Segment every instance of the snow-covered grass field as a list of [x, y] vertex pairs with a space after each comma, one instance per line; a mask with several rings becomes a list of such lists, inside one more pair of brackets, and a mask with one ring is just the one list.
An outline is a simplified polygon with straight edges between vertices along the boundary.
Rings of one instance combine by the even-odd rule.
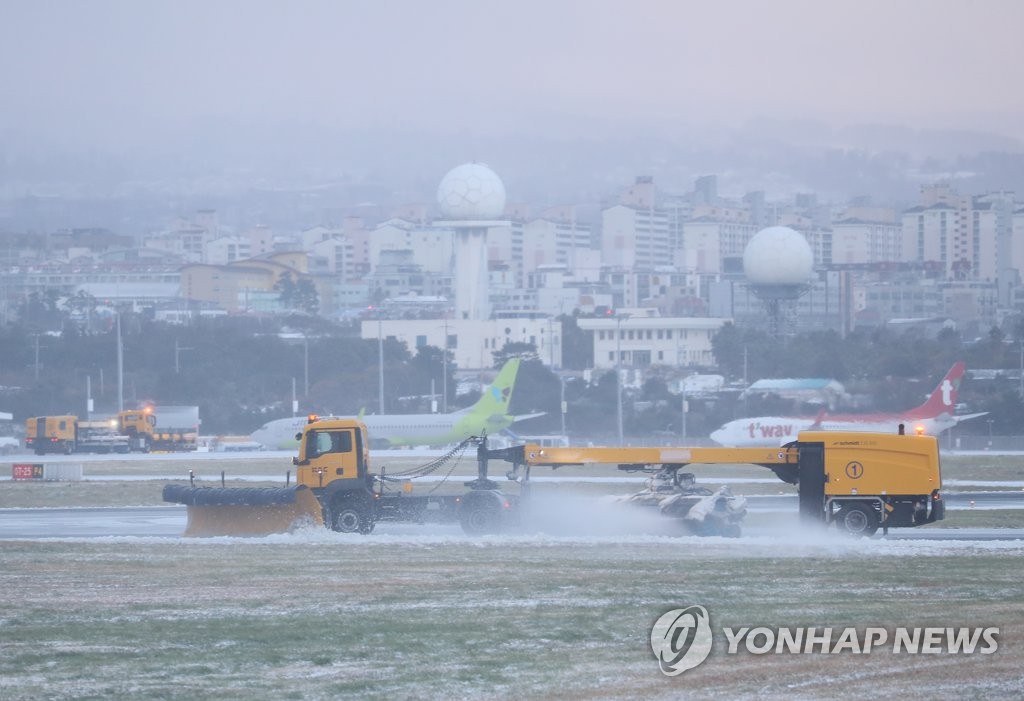
[[[316, 530], [260, 539], [117, 539], [0, 543], [0, 699], [222, 699], [760, 698], [841, 698], [910, 697], [1020, 698], [1024, 693], [1023, 544], [757, 538], [734, 540], [642, 536], [556, 537], [529, 535], [472, 539], [430, 528], [413, 533], [357, 537]], [[675, 678], [663, 677], [648, 644], [651, 625], [666, 610], [693, 604], [707, 607], [715, 632], [722, 626], [1000, 627], [996, 655], [894, 654], [889, 649], [863, 654], [728, 655], [721, 635], [706, 663]]]

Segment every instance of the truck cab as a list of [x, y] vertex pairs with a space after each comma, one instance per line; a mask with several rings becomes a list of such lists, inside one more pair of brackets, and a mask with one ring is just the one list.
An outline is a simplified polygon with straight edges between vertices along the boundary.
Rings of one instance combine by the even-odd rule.
[[300, 453], [292, 461], [297, 467], [297, 482], [311, 488], [318, 489], [327, 487], [336, 481], [355, 480], [365, 477], [369, 470], [369, 441], [366, 427], [362, 422], [351, 419], [328, 419], [320, 420], [313, 417], [298, 436]]
[[299, 442], [299, 454], [292, 459], [297, 468], [297, 484], [311, 489], [321, 505], [324, 522], [335, 531], [370, 533], [379, 517], [373, 489], [374, 476], [369, 473], [369, 440], [366, 426], [359, 420], [311, 417], [296, 438]]

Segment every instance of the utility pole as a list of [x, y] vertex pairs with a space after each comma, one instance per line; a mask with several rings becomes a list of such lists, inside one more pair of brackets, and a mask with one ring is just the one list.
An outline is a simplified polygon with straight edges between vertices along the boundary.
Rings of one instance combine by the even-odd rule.
[[122, 412], [124, 408], [123, 373], [123, 349], [121, 329], [120, 312], [117, 312], [116, 323], [117, 337], [117, 366], [118, 388], [118, 413]]
[[621, 357], [621, 339], [622, 335], [621, 324], [630, 315], [616, 315], [616, 356], [615, 360], [617, 411], [617, 423], [618, 445], [622, 446], [624, 444], [623, 421], [622, 390]]
[[442, 392], [443, 396], [442, 407], [442, 413], [447, 413], [447, 401], [448, 397], [447, 392], [448, 387], [447, 380], [447, 355], [449, 344], [447, 318], [445, 315], [444, 334], [444, 341], [442, 345], [442, 363], [443, 367]]
[[548, 333], [549, 355], [549, 369], [554, 370], [554, 345], [553, 324], [553, 320], [550, 316], [548, 319]]
[[304, 358], [304, 397], [308, 398], [309, 390], [309, 365], [308, 342], [308, 336], [303, 332]]
[[194, 350], [190, 347], [180, 347], [178, 339], [176, 337], [175, 342], [174, 354], [175, 360], [175, 374], [180, 374], [180, 362], [179, 355], [181, 351]]
[[384, 360], [383, 347], [382, 322], [378, 318], [378, 350], [379, 378], [379, 413], [384, 415]]

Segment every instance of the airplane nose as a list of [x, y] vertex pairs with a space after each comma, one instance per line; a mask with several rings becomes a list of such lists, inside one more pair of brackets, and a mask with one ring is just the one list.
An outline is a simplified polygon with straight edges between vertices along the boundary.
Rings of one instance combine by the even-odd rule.
[[724, 445], [725, 439], [724, 430], [720, 428], [710, 433], [710, 439], [721, 445]]

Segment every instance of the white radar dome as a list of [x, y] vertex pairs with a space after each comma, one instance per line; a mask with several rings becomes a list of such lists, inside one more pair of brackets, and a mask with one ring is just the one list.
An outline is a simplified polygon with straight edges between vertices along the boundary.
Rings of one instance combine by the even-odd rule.
[[452, 220], [493, 220], [501, 218], [505, 211], [506, 197], [504, 185], [496, 173], [484, 164], [478, 163], [467, 163], [454, 168], [445, 175], [438, 188], [438, 203], [443, 217]]
[[810, 280], [813, 267], [813, 251], [804, 236], [791, 228], [782, 226], [772, 226], [759, 231], [749, 242], [744, 251], [743, 266], [746, 278], [752, 285], [776, 286], [804, 285]]

